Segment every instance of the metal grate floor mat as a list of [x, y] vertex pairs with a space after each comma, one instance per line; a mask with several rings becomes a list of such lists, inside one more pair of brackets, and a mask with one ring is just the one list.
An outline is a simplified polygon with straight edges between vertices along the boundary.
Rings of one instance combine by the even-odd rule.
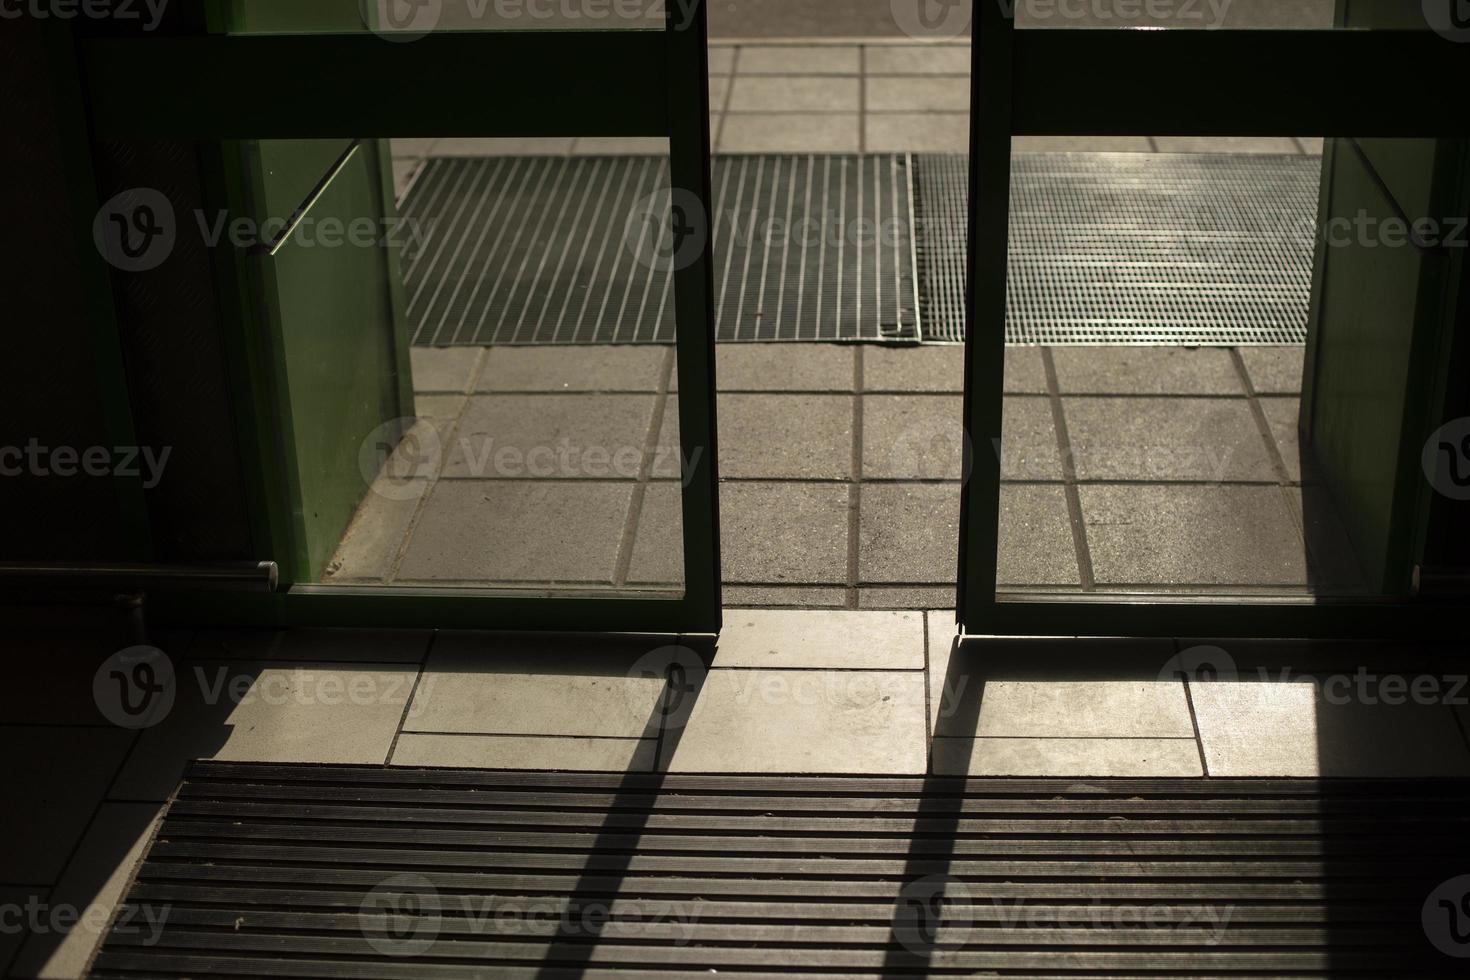
[[[666, 157], [604, 157], [430, 158], [401, 208], [421, 236], [404, 260], [407, 304], [415, 345], [470, 345], [671, 343], [676, 332], [670, 270], [684, 239], [668, 231], [670, 208], [680, 202], [669, 194]], [[722, 156], [714, 162], [716, 336], [721, 341], [917, 341], [917, 299], [913, 273], [912, 219], [907, 155]]]
[[537, 773], [195, 763], [184, 779], [92, 965], [96, 976], [455, 977], [702, 977], [1001, 975], [1039, 977], [1460, 976], [1470, 844], [1470, 788], [1464, 781], [987, 779]]
[[[1212, 345], [1300, 344], [1305, 342], [1321, 164], [1317, 157], [1236, 154], [1020, 153], [1013, 156], [1006, 340], [1011, 344]], [[926, 340], [957, 341], [964, 339], [963, 296], [968, 157], [960, 155], [918, 155], [914, 162], [922, 333]]]

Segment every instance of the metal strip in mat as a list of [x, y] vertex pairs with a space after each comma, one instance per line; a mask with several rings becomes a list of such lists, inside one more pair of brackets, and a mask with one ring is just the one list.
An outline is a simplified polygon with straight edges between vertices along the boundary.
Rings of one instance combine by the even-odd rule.
[[[417, 345], [481, 345], [671, 343], [675, 334], [670, 271], [680, 239], [655, 237], [670, 227], [667, 158], [644, 156], [598, 157], [430, 158], [403, 203], [403, 214], [421, 234], [404, 262], [408, 311]], [[909, 165], [907, 155], [722, 156], [714, 161], [716, 336], [721, 341], [917, 341], [918, 337]]]
[[402, 977], [777, 977], [795, 972], [831, 977], [1003, 974], [1009, 976], [1459, 976], [1464, 963], [1445, 952], [1454, 935], [1470, 865], [1470, 785], [1463, 781], [1159, 779], [987, 779], [546, 773], [195, 763], [176, 794], [93, 964], [95, 976], [176, 975]]
[[[1006, 340], [1010, 344], [1211, 345], [1301, 344], [1305, 343], [1321, 161], [1318, 157], [1244, 154], [1020, 153], [1013, 156]], [[921, 313], [924, 339], [950, 342], [964, 340], [964, 268], [968, 158], [961, 155], [914, 156]]]

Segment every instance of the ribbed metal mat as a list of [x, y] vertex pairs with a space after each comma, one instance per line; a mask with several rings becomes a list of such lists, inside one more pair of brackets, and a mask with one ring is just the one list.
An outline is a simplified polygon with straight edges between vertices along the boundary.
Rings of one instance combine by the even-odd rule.
[[[1305, 342], [1321, 164], [1319, 157], [1249, 154], [1020, 153], [1013, 155], [1006, 339], [1011, 344], [1216, 345], [1298, 344]], [[961, 155], [918, 155], [913, 157], [922, 330], [925, 340], [958, 341], [964, 338], [963, 297], [968, 158]]]
[[[418, 244], [404, 259], [408, 312], [418, 345], [473, 345], [671, 343], [677, 333], [669, 268], [680, 240], [655, 241], [653, 227], [667, 228], [670, 205], [667, 158], [646, 156], [431, 158], [400, 208], [418, 230]], [[714, 162], [716, 335], [720, 341], [914, 341], [918, 338], [908, 157], [888, 155], [721, 156]]]
[[[1470, 872], [1470, 788], [1462, 781], [956, 779], [528, 773], [196, 763], [185, 776], [93, 965], [96, 976], [206, 974], [291, 977], [706, 977], [992, 975], [1041, 977], [1462, 976], [1464, 962], [1442, 953], [1449, 923], [1466, 930], [1446, 881]], [[136, 926], [168, 912], [160, 932]]]

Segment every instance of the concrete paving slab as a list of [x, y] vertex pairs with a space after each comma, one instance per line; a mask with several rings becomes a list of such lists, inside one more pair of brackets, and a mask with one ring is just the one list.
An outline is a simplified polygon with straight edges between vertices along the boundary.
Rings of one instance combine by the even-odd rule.
[[404, 732], [398, 739], [390, 765], [412, 767], [562, 771], [646, 772], [654, 769], [657, 739], [523, 736], [446, 735]]
[[865, 151], [873, 152], [967, 153], [969, 146], [969, 114], [964, 112], [939, 112], [919, 113], [905, 112], [883, 113], [868, 112], [864, 120]]
[[1176, 481], [1276, 481], [1278, 477], [1265, 442], [1246, 399], [1171, 398], [1114, 398], [1068, 397], [1063, 399], [1073, 464], [1079, 480]]
[[1160, 137], [1155, 138], [1159, 152], [1197, 154], [1223, 153], [1230, 154], [1276, 154], [1297, 155], [1302, 152], [1301, 147], [1290, 137]]
[[[731, 78], [727, 75], [714, 74], [713, 69], [709, 82], [709, 103], [712, 109], [722, 112], [727, 108], [732, 83]], [[662, 152], [667, 153], [667, 148]]]
[[971, 70], [971, 53], [968, 44], [884, 45], [870, 45], [865, 52], [867, 75], [913, 75], [946, 74], [968, 76]]
[[483, 392], [594, 392], [654, 392], [658, 390], [670, 363], [671, 348], [664, 345], [617, 346], [613, 345], [578, 346], [502, 347], [490, 349], [476, 388]]
[[611, 583], [632, 491], [632, 483], [450, 480], [438, 482], [431, 494], [405, 553], [397, 578], [401, 581], [455, 581], [517, 583]]
[[413, 346], [411, 350], [411, 361], [415, 392], [431, 393], [467, 393], [472, 387], [485, 349], [477, 347], [429, 347]]
[[437, 140], [432, 153], [437, 156], [558, 156], [570, 154], [574, 140], [570, 137], [467, 138], [452, 137]]
[[1212, 395], [1245, 395], [1245, 389], [1239, 377], [1230, 350], [1219, 348], [1120, 347], [1054, 347], [1051, 351], [1061, 394]]
[[723, 394], [718, 397], [720, 474], [722, 478], [793, 479], [849, 479], [853, 474], [853, 434], [854, 398], [848, 395], [795, 395], [766, 393], [758, 394]]
[[931, 769], [937, 775], [981, 777], [1186, 777], [1203, 775], [1197, 743], [1193, 739], [1097, 738], [1077, 739], [1055, 738], [936, 738], [931, 745]]
[[954, 584], [939, 586], [868, 586], [858, 590], [858, 607], [862, 609], [883, 610], [908, 610], [954, 602], [956, 595]]
[[1278, 486], [1129, 485], [1125, 486], [1081, 486], [1079, 492], [1096, 581], [1108, 585], [1187, 585], [1292, 586], [1306, 584], [1305, 547]]
[[418, 675], [418, 666], [305, 662], [287, 665], [257, 661], [199, 661], [177, 665], [175, 702], [164, 721], [143, 731], [110, 793], [113, 799], [163, 800], [172, 792], [189, 760], [198, 758], [224, 761], [383, 765]]
[[391, 138], [390, 143], [390, 153], [393, 158], [403, 158], [420, 159], [433, 155], [434, 148], [441, 138], [434, 138]]
[[1013, 152], [1023, 153], [1030, 152], [1113, 152], [1144, 153], [1153, 152], [1154, 148], [1148, 137], [1054, 136], [1014, 136], [1012, 142]]
[[742, 610], [727, 613], [712, 665], [716, 668], [889, 669], [924, 669], [924, 630], [922, 613], [910, 612]]
[[963, 471], [963, 416], [962, 397], [955, 395], [910, 395], [866, 395], [863, 400], [863, 475], [865, 479], [959, 480]]
[[861, 70], [859, 46], [853, 45], [826, 45], [814, 46], [780, 45], [772, 46], [746, 45], [741, 47], [737, 70], [740, 75], [782, 75], [805, 74], [828, 75], [858, 75]]
[[697, 694], [685, 728], [675, 736], [665, 735], [661, 768], [676, 772], [816, 773], [919, 774], [925, 770], [923, 672], [764, 670], [710, 670]]
[[1470, 774], [1470, 755], [1449, 708], [1442, 704], [1372, 704], [1321, 697], [1317, 684], [1310, 682], [1222, 682], [1190, 684], [1210, 776], [1391, 777], [1464, 777]]
[[1245, 347], [1238, 349], [1256, 394], [1285, 395], [1300, 394], [1304, 368], [1305, 347], [1301, 346], [1281, 346], [1277, 347]]
[[1060, 481], [1063, 477], [1059, 446], [1051, 403], [1048, 399], [1030, 396], [1007, 396], [1003, 403], [1002, 434], [1002, 480]]
[[955, 484], [871, 484], [864, 486], [860, 504], [859, 579], [864, 583], [942, 584], [954, 581], [957, 567], [958, 531], [961, 486]]
[[742, 63], [734, 80], [727, 111], [737, 113], [817, 112], [826, 113], [859, 111], [860, 105], [860, 81], [858, 77], [752, 76], [745, 74], [742, 51]]
[[[161, 803], [102, 803], [48, 900], [54, 910], [64, 906], [77, 910], [77, 922], [65, 931], [32, 932], [6, 976], [65, 979], [86, 976], [89, 960], [100, 943], [133, 872], [147, 846], [163, 808]], [[135, 920], [142, 939], [156, 938], [168, 914], [167, 904], [140, 907]]]
[[394, 191], [395, 199], [400, 200], [407, 194], [423, 163], [422, 159], [405, 159], [395, 158], [390, 162], [394, 181]]
[[0, 883], [47, 885], [57, 881], [133, 741], [135, 732], [114, 727], [0, 726], [0, 783], [7, 787], [11, 804], [0, 809], [0, 834], [12, 844], [0, 852]]
[[1081, 579], [1064, 488], [1058, 486], [1012, 485], [1001, 486], [997, 569], [998, 583], [1003, 586], [1078, 585]]
[[[863, 387], [866, 393], [890, 393], [963, 392], [965, 350], [962, 345], [933, 345], [917, 346], [868, 346], [863, 349]], [[1007, 347], [1005, 354], [1005, 370], [1004, 389], [1007, 394], [1047, 394], [1047, 387], [1040, 347]]]
[[675, 483], [656, 483], [645, 486], [642, 506], [639, 515], [627, 578], [628, 583], [636, 585], [680, 585], [685, 581], [683, 549], [682, 487]]
[[664, 673], [671, 658], [669, 638], [515, 634], [483, 634], [448, 632], [441, 634], [428, 661], [403, 726], [404, 732], [531, 736], [606, 737], [632, 739], [656, 737], [660, 721], [656, 711], [664, 686]]
[[[947, 658], [931, 654], [930, 691], [933, 730], [936, 737], [1025, 738], [1081, 738], [1088, 739], [1147, 738], [1194, 739], [1194, 731], [1182, 682], [1146, 681], [1006, 681], [974, 676], [946, 677]], [[973, 719], [978, 700], [978, 723]], [[961, 729], [973, 724], [973, 733]]]
[[389, 575], [422, 498], [427, 493], [430, 482], [424, 479], [403, 480], [381, 475], [360, 504], [324, 572], [323, 579], [329, 582], [382, 581]]
[[656, 395], [610, 394], [545, 395], [533, 394], [471, 396], [451, 444], [447, 448], [442, 477], [480, 479], [632, 480], [638, 477], [645, 462], [645, 450], [656, 404]]
[[872, 345], [863, 348], [863, 388], [867, 393], [882, 392], [903, 393], [926, 392], [959, 392], [963, 390], [964, 350], [962, 346], [928, 346], [896, 347]]
[[421, 421], [429, 422], [440, 435], [441, 441], [448, 436], [449, 425], [460, 417], [468, 399], [463, 394], [430, 394], [420, 393], [415, 395], [415, 416]]
[[825, 392], [854, 390], [854, 346], [827, 344], [768, 344], [719, 344], [716, 349], [717, 388], [722, 393], [752, 391]]
[[733, 583], [784, 584], [841, 584], [847, 581], [847, 532], [849, 512], [849, 488], [844, 484], [727, 482], [721, 486], [722, 565], [725, 581]]
[[1288, 478], [1294, 482], [1302, 482], [1302, 463], [1298, 424], [1300, 415], [1300, 399], [1287, 397], [1260, 398], [1259, 403], [1286, 468]]
[[1048, 388], [1041, 347], [1007, 347], [1005, 352], [1004, 383], [1003, 387], [1006, 394], [1047, 394]]
[[712, 39], [708, 49], [708, 67], [711, 75], [728, 75], [732, 73], [737, 47], [731, 44], [715, 42]]
[[970, 78], [962, 76], [869, 77], [864, 80], [866, 88], [866, 109], [870, 112], [949, 112], [968, 113], [970, 106]]
[[857, 153], [860, 149], [859, 117], [856, 112], [834, 113], [791, 112], [741, 113], [732, 111], [726, 114], [717, 145], [717, 152], [730, 154], [814, 152], [825, 153]]
[[778, 587], [726, 585], [722, 590], [722, 598], [726, 609], [741, 608], [840, 608], [845, 606], [847, 595], [844, 587], [820, 586], [804, 587], [800, 586]]
[[[667, 157], [669, 153], [669, 140], [664, 137], [578, 137], [572, 154], [579, 156], [658, 156]], [[722, 106], [722, 100], [716, 97], [716, 83], [725, 84], [725, 80], [711, 78], [711, 106]]]

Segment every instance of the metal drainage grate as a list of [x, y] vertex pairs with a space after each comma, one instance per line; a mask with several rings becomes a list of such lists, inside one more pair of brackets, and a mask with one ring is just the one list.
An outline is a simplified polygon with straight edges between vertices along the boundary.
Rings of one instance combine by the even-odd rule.
[[1470, 863], [1470, 787], [1463, 781], [838, 778], [534, 773], [200, 763], [188, 772], [93, 964], [96, 976], [457, 977], [779, 977], [793, 973], [849, 977], [1002, 974], [1009, 976], [1462, 976], [1456, 944]]
[[[1306, 156], [1109, 153], [1019, 153], [1013, 157], [1006, 339], [1013, 344], [1211, 345], [1296, 344], [1305, 342], [1321, 159]], [[926, 340], [963, 340], [964, 214], [967, 197], [967, 158], [953, 154], [914, 157], [923, 333]]]
[[[421, 242], [404, 258], [408, 312], [418, 345], [670, 343], [676, 330], [669, 265], [648, 231], [650, 214], [666, 226], [669, 203], [666, 157], [604, 157], [431, 158], [402, 207], [422, 233]], [[721, 156], [714, 163], [716, 336], [720, 341], [917, 341], [917, 294], [914, 280], [909, 165], [906, 155]]]

